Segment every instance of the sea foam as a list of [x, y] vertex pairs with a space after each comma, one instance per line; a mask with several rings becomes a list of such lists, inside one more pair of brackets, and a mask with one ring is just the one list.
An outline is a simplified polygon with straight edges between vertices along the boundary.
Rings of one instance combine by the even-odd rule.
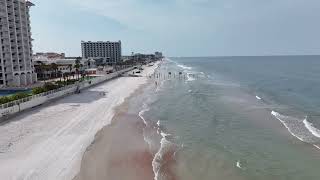
[[277, 112], [273, 111], [270, 113], [277, 118], [288, 130], [291, 135], [295, 137], [301, 141], [305, 142], [305, 140], [301, 137], [300, 137], [294, 133], [293, 132], [290, 128], [288, 123], [286, 123], [283, 119], [287, 118], [288, 117], [284, 116]]
[[193, 77], [194, 75], [195, 74], [188, 73], [187, 74], [187, 80], [185, 81], [192, 81], [197, 80]]
[[236, 166], [240, 169], [242, 169], [240, 161], [237, 161]]
[[319, 138], [320, 138], [320, 130], [314, 127], [314, 125], [307, 120], [307, 117], [303, 122], [305, 126], [309, 131], [310, 132], [315, 136]]
[[162, 132], [161, 133], [162, 137], [163, 137], [160, 142], [160, 147], [157, 153], [156, 153], [152, 162], [152, 164], [154, 175], [154, 180], [160, 180], [161, 174], [161, 168], [163, 165], [164, 160], [165, 162], [164, 155], [170, 152], [170, 148], [171, 150], [174, 145], [174, 144], [166, 139], [166, 136], [170, 135]]
[[262, 98], [258, 96], [255, 97], [257, 98], [255, 99], [262, 100]]
[[191, 67], [180, 64], [177, 64], [177, 66], [185, 70], [191, 70], [193, 68]]

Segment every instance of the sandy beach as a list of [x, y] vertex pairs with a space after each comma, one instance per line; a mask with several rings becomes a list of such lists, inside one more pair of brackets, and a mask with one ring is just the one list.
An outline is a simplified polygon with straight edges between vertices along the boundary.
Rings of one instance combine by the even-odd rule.
[[84, 153], [87, 148], [92, 142], [97, 132], [107, 125], [110, 124], [115, 112], [114, 108], [123, 103], [126, 98], [136, 91], [139, 87], [147, 82], [147, 75], [152, 74], [157, 65], [151, 67], [146, 67], [142, 73], [142, 77], [122, 77], [99, 85], [88, 89], [76, 95], [71, 95], [47, 104], [22, 113], [16, 116], [9, 121], [1, 124], [0, 129], [0, 179], [73, 179], [79, 173], [81, 160]]
[[[174, 156], [175, 150], [176, 152], [175, 146], [163, 148], [160, 142], [163, 137], [159, 134], [159, 126], [148, 119], [142, 118], [141, 112], [145, 111], [137, 107], [145, 103], [144, 93], [151, 91], [156, 90], [152, 84], [150, 86], [142, 87], [136, 91], [133, 95], [126, 99], [124, 103], [116, 109], [116, 113], [112, 120], [111, 124], [103, 128], [96, 136], [94, 141], [87, 149], [82, 159], [80, 172], [74, 180], [85, 180], [89, 179], [100, 180], [119, 180], [146, 180], [159, 179], [174, 180], [178, 179], [172, 169], [176, 164]], [[137, 113], [134, 109], [139, 109]]]
[[115, 115], [111, 125], [105, 127], [97, 134], [95, 140], [87, 150], [83, 158], [81, 165], [81, 170], [75, 180], [84, 180], [88, 179], [103, 180], [107, 179], [136, 180], [150, 180], [154, 178], [152, 166], [153, 154], [150, 154], [148, 144], [144, 141], [143, 134], [143, 129], [144, 125], [140, 118], [133, 114], [127, 114], [127, 103], [117, 108], [117, 114]]

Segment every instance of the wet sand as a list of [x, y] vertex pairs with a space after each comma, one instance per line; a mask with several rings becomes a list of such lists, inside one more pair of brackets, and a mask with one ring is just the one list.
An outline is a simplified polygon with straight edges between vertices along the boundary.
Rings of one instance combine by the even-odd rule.
[[[174, 154], [176, 150], [174, 146], [166, 149], [162, 153], [158, 153], [160, 146], [161, 135], [157, 133], [158, 126], [151, 121], [142, 119], [137, 111], [141, 111], [142, 104], [144, 104], [142, 96], [146, 86], [153, 87], [153, 82], [148, 82], [151, 84], [146, 84], [135, 91], [130, 97], [126, 98], [124, 103], [116, 108], [115, 109], [115, 114], [111, 122], [111, 124], [105, 127], [96, 134], [95, 139], [87, 149], [82, 159], [80, 171], [74, 180], [85, 180], [89, 179], [98, 180], [151, 180], [155, 179], [155, 175], [153, 165], [155, 158], [159, 166], [155, 173], [159, 175], [158, 179], [175, 180], [177, 179], [175, 174], [172, 170], [176, 163], [175, 160]], [[150, 140], [154, 146], [150, 146]], [[148, 123], [144, 124], [146, 120]]]
[[116, 111], [117, 112], [112, 121], [111, 125], [105, 127], [97, 134], [94, 141], [87, 150], [82, 160], [80, 172], [74, 180], [85, 180], [89, 179], [102, 180], [114, 180], [118, 179], [125, 180], [150, 180], [154, 178], [152, 166], [153, 155], [149, 151], [148, 144], [144, 141], [143, 134], [144, 123], [137, 115], [128, 113], [128, 104], [126, 103], [118, 107]]

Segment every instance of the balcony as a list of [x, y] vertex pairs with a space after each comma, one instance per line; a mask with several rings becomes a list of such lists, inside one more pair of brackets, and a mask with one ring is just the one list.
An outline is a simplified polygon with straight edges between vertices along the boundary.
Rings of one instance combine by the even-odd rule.
[[5, 21], [1, 21], [3, 22], [0, 22], [0, 26], [1, 25], [5, 27], [9, 26], [7, 25], [9, 24]]
[[5, 52], [10, 52], [10, 49], [8, 48], [3, 48], [2, 51]]
[[7, 73], [11, 73], [12, 71], [12, 65], [10, 64], [6, 65], [8, 64], [5, 65], [6, 69], [5, 72]]
[[7, 27], [8, 26], [2, 26], [2, 28], [0, 28], [0, 32], [1, 30], [4, 34], [4, 32], [8, 33], [9, 31]]
[[13, 66], [14, 69], [19, 69], [19, 64], [18, 63], [14, 63]]
[[15, 27], [15, 23], [13, 22], [9, 22], [9, 27], [14, 28]]
[[18, 61], [18, 56], [17, 55], [13, 55], [12, 58], [14, 60], [16, 61], [12, 63], [18, 65], [19, 64]]
[[[0, 17], [6, 17], [6, 14], [2, 9], [1, 7], [0, 12]], [[1, 6], [1, 5], [0, 4], [0, 6]]]

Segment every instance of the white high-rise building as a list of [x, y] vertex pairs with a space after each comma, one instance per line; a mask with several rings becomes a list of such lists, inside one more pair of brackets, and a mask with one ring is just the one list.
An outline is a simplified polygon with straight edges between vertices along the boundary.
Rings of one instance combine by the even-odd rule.
[[89, 42], [82, 41], [81, 43], [82, 53], [82, 57], [86, 59], [89, 58], [96, 60], [98, 65], [100, 64], [107, 63], [113, 63], [120, 62], [122, 53], [121, 46], [121, 41], [115, 42], [108, 42], [110, 41], [105, 42], [101, 41], [95, 42], [87, 41]]
[[31, 6], [35, 5], [29, 1], [23, 0], [0, 0], [0, 87], [17, 87], [29, 85], [35, 83], [37, 80], [37, 76], [35, 72], [34, 74], [34, 69], [32, 61], [32, 44], [30, 21], [30, 16], [29, 11]]

